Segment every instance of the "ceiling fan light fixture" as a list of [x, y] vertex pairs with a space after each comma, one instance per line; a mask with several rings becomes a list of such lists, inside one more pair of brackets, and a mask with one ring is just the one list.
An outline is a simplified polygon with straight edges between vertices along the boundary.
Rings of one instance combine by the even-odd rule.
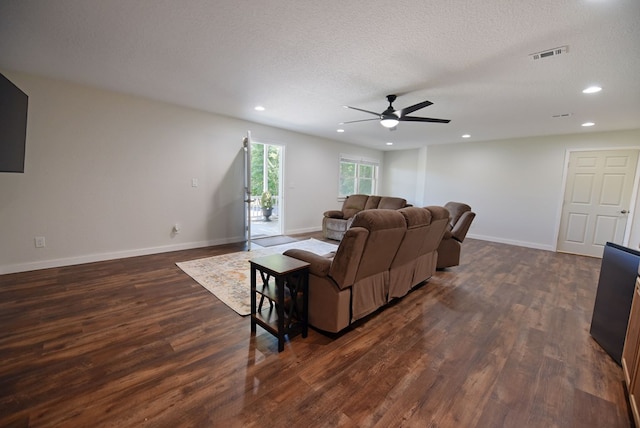
[[390, 118], [382, 118], [380, 122], [383, 127], [388, 128], [392, 128], [398, 125], [399, 121], [398, 119]]
[[601, 91], [603, 89], [599, 86], [594, 86], [596, 85], [585, 88], [582, 92], [586, 94], [591, 94], [596, 93]]
[[375, 121], [379, 120], [381, 125], [386, 128], [391, 130], [395, 130], [400, 121], [420, 122], [441, 123], [449, 123], [451, 120], [411, 116], [410, 114], [425, 107], [432, 105], [433, 103], [427, 100], [421, 102], [401, 109], [395, 109], [392, 104], [396, 100], [396, 95], [388, 95], [387, 98], [389, 105], [386, 110], [381, 113], [376, 112], [360, 108], [348, 106], [343, 106], [346, 108], [355, 110], [375, 116], [374, 118], [359, 120], [354, 120], [346, 122], [342, 122], [340, 125], [350, 123], [370, 121]]

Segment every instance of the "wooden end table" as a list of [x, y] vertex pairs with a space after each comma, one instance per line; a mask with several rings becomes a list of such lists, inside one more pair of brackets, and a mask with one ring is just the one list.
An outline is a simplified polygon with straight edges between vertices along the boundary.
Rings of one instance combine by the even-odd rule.
[[[259, 325], [278, 338], [278, 352], [284, 351], [285, 334], [290, 338], [301, 331], [303, 339], [307, 337], [308, 331], [308, 293], [309, 263], [281, 254], [275, 254], [250, 260], [251, 270], [251, 332], [256, 333], [256, 325]], [[262, 283], [257, 285], [258, 272]], [[300, 297], [302, 301], [301, 308], [299, 302]], [[260, 299], [258, 304], [258, 295]]]

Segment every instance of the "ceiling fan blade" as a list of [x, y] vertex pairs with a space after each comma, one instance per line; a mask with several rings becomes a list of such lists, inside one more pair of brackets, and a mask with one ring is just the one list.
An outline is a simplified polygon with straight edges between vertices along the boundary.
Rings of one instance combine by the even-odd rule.
[[432, 105], [433, 103], [429, 101], [425, 100], [425, 101], [396, 111], [399, 115], [399, 117], [401, 117], [428, 106]]
[[375, 115], [379, 117], [380, 117], [380, 113], [378, 113], [366, 110], [359, 108], [348, 106], [342, 106], [345, 108], [353, 109], [359, 111]]
[[363, 122], [367, 121], [380, 120], [379, 118], [375, 118], [373, 119], [369, 119], [357, 120], [344, 122], [340, 122], [339, 125], [350, 124], [350, 123]]
[[403, 116], [398, 119], [401, 121], [425, 122], [438, 123], [448, 123], [451, 121], [449, 120], [443, 119], [429, 118], [419, 117], [407, 116]]

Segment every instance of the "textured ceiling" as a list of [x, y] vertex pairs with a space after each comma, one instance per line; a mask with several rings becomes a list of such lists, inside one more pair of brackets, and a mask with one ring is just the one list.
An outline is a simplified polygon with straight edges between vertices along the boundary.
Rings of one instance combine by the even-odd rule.
[[[461, 134], [472, 134], [468, 141], [640, 128], [640, 0], [485, 0], [413, 1], [207, 0], [64, 0], [48, 1], [0, 0], [0, 69], [31, 73], [128, 93], [337, 140], [388, 150], [387, 141], [394, 142], [393, 150], [434, 144], [461, 142]], [[387, 108], [386, 94], [399, 94], [393, 107], [400, 108], [430, 99], [434, 104], [412, 115], [451, 119], [449, 124], [401, 123], [395, 132], [383, 128], [375, 121], [344, 125], [345, 133], [337, 134], [338, 122], [371, 118], [365, 113], [342, 108], [343, 104], [380, 112]], [[569, 53], [535, 61], [528, 54], [566, 45]], [[602, 93], [583, 95], [580, 90], [592, 84], [602, 85]], [[593, 121], [597, 125], [583, 129], [581, 122]], [[258, 103], [267, 109], [263, 113], [252, 110]], [[556, 119], [551, 116], [567, 113], [571, 116]]]

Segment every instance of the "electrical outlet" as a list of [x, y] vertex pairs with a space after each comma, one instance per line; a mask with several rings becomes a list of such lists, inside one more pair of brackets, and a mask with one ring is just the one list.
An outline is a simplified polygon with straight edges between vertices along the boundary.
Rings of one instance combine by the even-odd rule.
[[45, 246], [45, 237], [43, 236], [39, 236], [34, 238], [36, 248], [44, 248]]
[[192, 178], [192, 187], [198, 187], [199, 183], [199, 182], [198, 178]]

